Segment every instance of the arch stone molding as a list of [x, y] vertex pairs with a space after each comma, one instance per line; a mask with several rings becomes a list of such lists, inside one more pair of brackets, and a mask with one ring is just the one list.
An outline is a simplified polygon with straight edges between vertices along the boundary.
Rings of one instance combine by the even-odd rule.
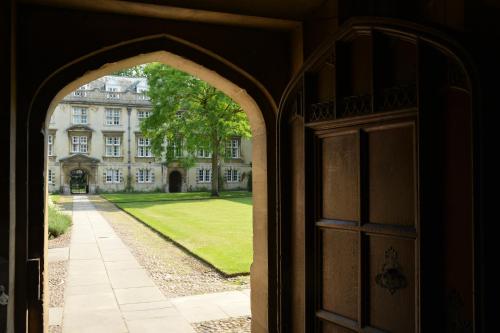
[[[275, 127], [277, 108], [275, 101], [262, 85], [250, 75], [219, 56], [190, 43], [168, 35], [156, 35], [118, 44], [87, 55], [60, 68], [47, 78], [38, 88], [28, 110], [26, 141], [19, 144], [18, 153], [25, 156], [25, 161], [27, 190], [22, 196], [26, 198], [26, 203], [18, 204], [19, 209], [27, 209], [30, 225], [37, 224], [39, 229], [33, 230], [33, 226], [29, 227], [29, 233], [37, 237], [35, 253], [44, 253], [41, 259], [43, 290], [47, 290], [47, 247], [45, 243], [47, 238], [47, 217], [43, 212], [47, 209], [44, 197], [48, 195], [46, 181], [41, 175], [47, 167], [46, 146], [43, 132], [56, 106], [64, 97], [81, 85], [118, 70], [149, 62], [160, 62], [199, 77], [225, 93], [241, 106], [247, 115], [252, 129], [253, 149], [253, 192], [257, 194], [253, 199], [253, 249], [254, 259], [251, 269], [251, 286], [252, 332], [267, 332], [275, 326], [277, 292], [276, 265], [277, 250], [274, 239], [275, 235], [275, 157]], [[43, 308], [41, 304], [35, 304], [39, 312], [46, 311], [42, 319], [47, 326], [47, 307]], [[47, 293], [43, 291], [44, 303], [47, 304]]]

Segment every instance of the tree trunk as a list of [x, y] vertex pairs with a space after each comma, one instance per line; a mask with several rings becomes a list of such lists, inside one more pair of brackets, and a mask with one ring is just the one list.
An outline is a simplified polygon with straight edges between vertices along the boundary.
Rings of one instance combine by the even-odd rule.
[[220, 196], [219, 195], [219, 171], [218, 167], [219, 153], [219, 148], [217, 144], [214, 144], [213, 147], [212, 158], [211, 163], [212, 161], [212, 165], [211, 169], [212, 171], [211, 186], [211, 196], [216, 197]]

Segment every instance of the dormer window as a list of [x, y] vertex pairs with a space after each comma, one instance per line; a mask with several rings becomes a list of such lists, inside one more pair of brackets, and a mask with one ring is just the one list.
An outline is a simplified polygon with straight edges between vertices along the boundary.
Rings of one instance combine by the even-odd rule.
[[77, 90], [73, 92], [73, 96], [78, 97], [85, 97], [87, 96], [87, 92], [85, 91], [79, 90]]
[[89, 86], [90, 85], [86, 84], [81, 86], [76, 90], [72, 92], [73, 96], [80, 97], [86, 97], [87, 95], [86, 89], [87, 91], [89, 88]]
[[106, 98], [111, 99], [119, 99], [120, 97], [119, 91], [119, 87], [115, 86], [106, 86], [106, 89], [105, 89], [107, 93], [106, 96]]

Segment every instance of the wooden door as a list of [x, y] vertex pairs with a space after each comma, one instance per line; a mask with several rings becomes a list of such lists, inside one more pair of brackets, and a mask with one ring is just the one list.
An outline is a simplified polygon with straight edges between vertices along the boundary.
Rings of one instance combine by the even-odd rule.
[[[460, 153], [449, 144], [460, 129], [466, 136], [460, 143], [470, 150], [470, 107], [463, 110], [450, 100], [453, 72], [456, 68], [456, 61], [420, 34], [375, 24], [354, 25], [342, 30], [331, 43], [324, 45], [305, 66], [303, 71], [290, 87], [281, 105], [280, 129], [282, 222], [281, 227], [285, 272], [283, 299], [283, 331], [336, 333], [359, 332], [382, 332], [405, 333], [435, 330], [442, 332], [468, 332], [473, 320], [473, 277], [472, 203], [469, 168], [452, 166], [447, 158], [460, 159], [461, 163], [472, 163], [470, 152]], [[446, 299], [457, 285], [461, 285], [461, 308], [449, 318], [450, 307]], [[460, 251], [466, 261], [460, 266], [455, 264], [449, 252], [457, 248], [457, 239], [467, 245]], [[471, 102], [463, 81], [459, 104]], [[451, 207], [447, 200], [461, 201], [461, 207]], [[457, 196], [450, 188], [467, 194]], [[449, 272], [460, 276], [459, 283]]]

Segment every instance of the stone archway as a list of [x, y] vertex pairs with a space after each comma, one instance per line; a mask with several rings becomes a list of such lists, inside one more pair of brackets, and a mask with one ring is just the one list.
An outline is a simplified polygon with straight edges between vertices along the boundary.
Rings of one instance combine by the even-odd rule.
[[[171, 40], [166, 34], [132, 41], [92, 54], [57, 72], [46, 80], [35, 98], [30, 113], [29, 122], [34, 128], [40, 119], [42, 110], [49, 110], [44, 115], [44, 119], [47, 124], [53, 111], [61, 99], [75, 89], [85, 83], [118, 70], [149, 62], [161, 62], [196, 76], [222, 91], [239, 104], [248, 116], [252, 131], [253, 141], [253, 191], [258, 194], [253, 201], [253, 263], [251, 267], [251, 286], [252, 326], [258, 331], [266, 331], [274, 315], [270, 318], [269, 313], [276, 314], [277, 287], [276, 262], [277, 244], [268, 241], [276, 236], [276, 223], [269, 224], [268, 221], [275, 221], [275, 192], [267, 190], [275, 187], [276, 178], [274, 174], [275, 169], [274, 136], [277, 107], [269, 93], [251, 76], [225, 60], [198, 48], [192, 50], [195, 54], [193, 61], [166, 51], [173, 44], [182, 44], [179, 40]], [[40, 148], [40, 144], [30, 136], [29, 152]], [[74, 81], [75, 73], [84, 68], [95, 68], [98, 63], [97, 70], [83, 71], [85, 74]], [[138, 50], [146, 52], [138, 56], [129, 54]], [[124, 60], [112, 58], [121, 53]], [[29, 166], [35, 172], [38, 164]], [[50, 101], [46, 96], [52, 94], [54, 98]], [[224, 76], [215, 71], [214, 67], [219, 69]], [[203, 66], [204, 63], [209, 64], [211, 69]], [[183, 49], [193, 46], [183, 45]], [[162, 50], [156, 52], [154, 48]], [[44, 202], [43, 197], [39, 199]]]
[[169, 186], [169, 192], [172, 193], [181, 192], [182, 190], [182, 176], [180, 172], [175, 170], [169, 174], [169, 178], [168, 182]]

